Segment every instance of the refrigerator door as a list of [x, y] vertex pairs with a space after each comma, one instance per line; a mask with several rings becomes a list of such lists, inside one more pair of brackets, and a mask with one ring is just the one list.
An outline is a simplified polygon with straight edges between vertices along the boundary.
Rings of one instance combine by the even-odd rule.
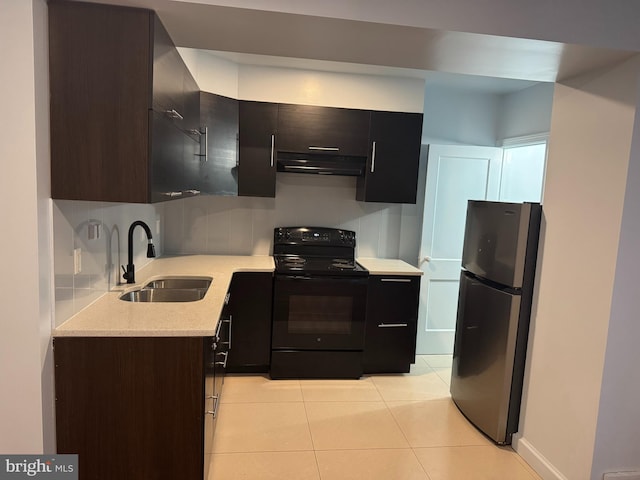
[[477, 427], [497, 443], [510, 443], [512, 434], [516, 429], [520, 398], [512, 398], [512, 386], [521, 379], [514, 378], [514, 361], [516, 350], [521, 297], [492, 287], [464, 272], [461, 276], [459, 300], [450, 391], [453, 400], [464, 415]]
[[528, 203], [522, 204], [470, 200], [468, 204], [462, 260], [462, 267], [476, 275], [500, 284], [514, 288], [522, 288], [523, 283], [529, 226], [532, 204]]

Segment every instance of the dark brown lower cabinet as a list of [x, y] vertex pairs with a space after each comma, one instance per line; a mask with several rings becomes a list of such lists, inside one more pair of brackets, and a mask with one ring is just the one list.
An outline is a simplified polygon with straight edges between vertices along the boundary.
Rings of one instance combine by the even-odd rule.
[[365, 336], [365, 346], [363, 356], [363, 365], [364, 373], [400, 373], [409, 372], [411, 364], [415, 362], [417, 322], [420, 281], [420, 276], [384, 276], [372, 275], [369, 279], [367, 299], [367, 310]]
[[228, 371], [238, 373], [264, 373], [269, 371], [271, 350], [271, 320], [273, 275], [269, 272], [240, 272], [233, 275], [230, 290], [230, 310], [233, 320], [231, 329], [232, 347], [229, 352]]
[[85, 480], [129, 480], [199, 480], [203, 479], [204, 441], [204, 352], [212, 341], [198, 337], [59, 337], [54, 339], [56, 408], [57, 453], [79, 454], [79, 478]]

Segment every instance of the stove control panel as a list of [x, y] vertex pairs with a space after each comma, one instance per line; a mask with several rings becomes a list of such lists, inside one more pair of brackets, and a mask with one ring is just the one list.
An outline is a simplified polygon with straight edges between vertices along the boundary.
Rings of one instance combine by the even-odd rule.
[[274, 229], [274, 244], [278, 244], [282, 243], [286, 244], [303, 245], [305, 244], [326, 245], [355, 246], [355, 232], [347, 230], [335, 229], [320, 227], [279, 227]]

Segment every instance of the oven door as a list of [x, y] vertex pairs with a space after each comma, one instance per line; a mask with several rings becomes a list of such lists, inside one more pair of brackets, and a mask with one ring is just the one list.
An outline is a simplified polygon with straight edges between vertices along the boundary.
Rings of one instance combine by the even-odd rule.
[[272, 349], [303, 350], [362, 350], [364, 343], [364, 326], [366, 303], [367, 277], [316, 277], [276, 275], [274, 286]]

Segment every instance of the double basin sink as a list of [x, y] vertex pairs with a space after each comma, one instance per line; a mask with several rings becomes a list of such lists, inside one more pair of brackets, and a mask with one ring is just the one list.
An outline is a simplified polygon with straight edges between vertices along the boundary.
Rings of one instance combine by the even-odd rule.
[[189, 302], [201, 300], [205, 295], [212, 281], [212, 278], [202, 277], [167, 277], [153, 280], [145, 284], [142, 288], [124, 293], [118, 299], [131, 302]]

